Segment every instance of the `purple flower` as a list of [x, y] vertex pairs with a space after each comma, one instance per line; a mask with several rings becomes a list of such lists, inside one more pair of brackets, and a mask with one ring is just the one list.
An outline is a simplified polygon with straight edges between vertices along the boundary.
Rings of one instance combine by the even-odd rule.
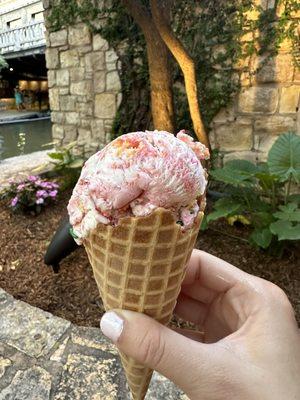
[[19, 200], [17, 196], [13, 198], [11, 202], [11, 206], [14, 207], [17, 205], [18, 201]]
[[17, 186], [17, 190], [20, 191], [25, 188], [26, 184], [24, 183], [22, 183]]
[[32, 182], [36, 182], [38, 179], [38, 177], [33, 175], [29, 175], [31, 176], [28, 176], [27, 180], [28, 178], [28, 181]]
[[54, 189], [58, 189], [59, 188], [59, 184], [58, 184], [54, 182], [52, 182], [52, 186]]
[[49, 188], [49, 182], [43, 182], [43, 181], [39, 183], [39, 186], [43, 188]]
[[38, 190], [36, 193], [36, 197], [39, 198], [43, 198], [48, 197], [48, 194], [46, 190]]
[[57, 190], [53, 190], [53, 191], [48, 192], [49, 196], [54, 198], [54, 196], [55, 198], [58, 192]]
[[39, 198], [36, 200], [36, 204], [43, 204], [44, 203], [44, 199], [43, 198]]

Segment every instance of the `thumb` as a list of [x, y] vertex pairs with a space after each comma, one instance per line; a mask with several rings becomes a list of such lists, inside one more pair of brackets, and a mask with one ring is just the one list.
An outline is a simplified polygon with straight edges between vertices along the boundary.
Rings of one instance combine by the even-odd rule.
[[[100, 326], [103, 333], [115, 343], [120, 351], [133, 358], [138, 362], [147, 366], [159, 372], [171, 380], [188, 394], [196, 391], [199, 395], [199, 389], [202, 385], [206, 386], [208, 382], [212, 383], [212, 376], [218, 362], [215, 358], [216, 352], [208, 345], [196, 342], [175, 332], [143, 314], [130, 311], [120, 310], [106, 312], [101, 320]], [[193, 387], [197, 384], [197, 388]]]

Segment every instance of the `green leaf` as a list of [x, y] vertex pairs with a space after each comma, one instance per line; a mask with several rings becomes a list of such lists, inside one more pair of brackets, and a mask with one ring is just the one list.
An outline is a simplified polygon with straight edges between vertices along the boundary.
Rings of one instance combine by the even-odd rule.
[[279, 206], [280, 211], [277, 212], [273, 214], [277, 219], [294, 222], [300, 222], [300, 210], [297, 205], [296, 203], [287, 203], [289, 204]]
[[241, 211], [242, 207], [240, 203], [233, 200], [229, 198], [222, 198], [217, 201], [214, 205], [214, 211], [207, 216], [207, 222], [213, 221], [223, 217], [226, 217], [232, 214], [236, 214]]
[[289, 198], [287, 200], [289, 201], [297, 204], [300, 205], [300, 194], [293, 194], [287, 197]]
[[205, 214], [202, 220], [200, 229], [201, 231], [205, 231], [206, 230], [208, 226], [207, 217]]
[[62, 153], [54, 152], [52, 153], [48, 153], [48, 156], [53, 159], [58, 160], [63, 160], [63, 156], [64, 157]]
[[275, 222], [270, 225], [270, 229], [273, 234], [278, 236], [278, 241], [285, 240], [300, 240], [300, 223], [293, 225], [292, 222], [284, 220], [280, 220]]
[[225, 168], [210, 171], [211, 176], [217, 180], [223, 182], [227, 184], [230, 184], [234, 186], [247, 185], [245, 186], [249, 185], [249, 182], [246, 182], [248, 178], [248, 176], [243, 173], [241, 173], [238, 171], [233, 170], [230, 168], [223, 167]]
[[270, 245], [272, 238], [272, 233], [271, 233], [269, 228], [265, 228], [263, 229], [255, 229], [250, 236], [250, 240], [256, 244], [260, 247], [264, 249], [266, 249]]
[[68, 167], [69, 168], [75, 169], [77, 168], [81, 168], [83, 166], [84, 162], [84, 160], [80, 158], [76, 159], [69, 164]]
[[252, 214], [252, 222], [254, 226], [260, 228], [264, 228], [274, 221], [274, 218], [271, 212], [267, 212], [261, 211], [262, 212], [257, 212]]
[[238, 159], [236, 160], [232, 160], [228, 161], [225, 165], [225, 168], [229, 168], [240, 173], [244, 174], [248, 176], [253, 176], [258, 170], [257, 166], [249, 161], [245, 160]]
[[279, 176], [281, 182], [286, 181], [292, 176], [298, 183], [300, 180], [300, 136], [290, 132], [280, 136], [273, 145], [269, 152], [268, 157], [268, 165], [271, 173]]

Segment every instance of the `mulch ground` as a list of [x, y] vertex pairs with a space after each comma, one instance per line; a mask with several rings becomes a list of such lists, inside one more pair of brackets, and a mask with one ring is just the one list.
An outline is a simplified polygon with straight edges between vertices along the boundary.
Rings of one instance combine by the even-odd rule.
[[[50, 267], [45, 266], [43, 259], [47, 247], [58, 226], [60, 220], [66, 213], [66, 206], [70, 193], [65, 193], [54, 205], [50, 206], [37, 217], [12, 214], [7, 208], [4, 203], [0, 203], [0, 286], [16, 298], [71, 321], [76, 324], [86, 326], [99, 326], [99, 320], [103, 312], [103, 307], [84, 248], [80, 248], [63, 260], [59, 273], [55, 275]], [[247, 233], [244, 228], [230, 227], [226, 224], [218, 222], [210, 229], [200, 235], [197, 246], [202, 249], [217, 256], [250, 273], [260, 276], [277, 284], [286, 291], [296, 311], [298, 321], [300, 321], [300, 248], [293, 247], [287, 251], [282, 259], [273, 258], [262, 252], [255, 249], [238, 238], [245, 237]]]

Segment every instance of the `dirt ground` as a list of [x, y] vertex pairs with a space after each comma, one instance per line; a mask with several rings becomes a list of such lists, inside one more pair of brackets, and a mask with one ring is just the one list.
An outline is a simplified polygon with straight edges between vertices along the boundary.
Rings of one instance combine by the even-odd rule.
[[[66, 206], [70, 193], [65, 193], [54, 205], [50, 206], [37, 217], [12, 214], [2, 202], [0, 206], [0, 286], [16, 298], [71, 321], [76, 324], [86, 326], [99, 326], [99, 320], [103, 312], [102, 304], [85, 251], [81, 247], [63, 261], [58, 274], [54, 274], [51, 268], [46, 266], [43, 262], [45, 251], [57, 227], [62, 216], [66, 215]], [[296, 311], [298, 321], [300, 321], [300, 247], [293, 247], [280, 259], [273, 258], [260, 251], [256, 250], [247, 243], [238, 239], [246, 236], [245, 228], [229, 227], [226, 223], [215, 223], [212, 228], [200, 234], [197, 247], [222, 258], [240, 268], [248, 272], [272, 281], [286, 291]]]

